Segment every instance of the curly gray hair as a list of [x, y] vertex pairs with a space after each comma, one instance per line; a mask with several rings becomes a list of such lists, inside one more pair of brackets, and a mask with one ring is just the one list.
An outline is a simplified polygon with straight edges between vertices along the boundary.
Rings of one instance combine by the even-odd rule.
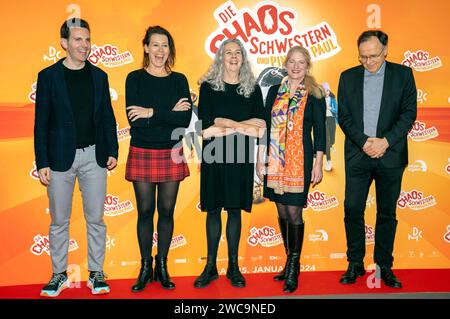
[[242, 64], [239, 73], [239, 82], [240, 84], [237, 89], [238, 94], [243, 95], [247, 98], [251, 95], [255, 88], [256, 80], [252, 71], [251, 68], [247, 53], [241, 41], [235, 38], [233, 39], [228, 39], [223, 42], [216, 53], [215, 58], [208, 70], [199, 80], [199, 84], [207, 81], [215, 91], [225, 91], [225, 84], [223, 79], [224, 73], [224, 66], [223, 62], [224, 56], [224, 47], [229, 43], [235, 43], [239, 45], [242, 53]]

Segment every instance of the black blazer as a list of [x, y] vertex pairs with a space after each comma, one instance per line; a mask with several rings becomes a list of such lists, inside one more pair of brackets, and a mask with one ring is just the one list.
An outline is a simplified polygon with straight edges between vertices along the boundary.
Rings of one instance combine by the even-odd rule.
[[[389, 146], [384, 156], [379, 159], [385, 167], [403, 167], [407, 165], [408, 161], [407, 135], [417, 116], [417, 93], [412, 70], [408, 67], [386, 61], [385, 73], [381, 103], [377, 128], [377, 138], [386, 137]], [[363, 111], [364, 66], [357, 66], [343, 72], [340, 77], [338, 92], [338, 122], [345, 135], [345, 159], [347, 164], [354, 159], [369, 159], [362, 149], [369, 136], [364, 134]]]
[[[48, 167], [55, 171], [67, 171], [72, 165], [75, 157], [76, 147], [76, 134], [72, 108], [70, 104], [64, 73], [63, 58], [55, 64], [38, 73], [35, 110], [34, 143], [37, 170]], [[109, 156], [118, 159], [118, 144], [116, 126], [116, 122], [111, 104], [107, 74], [99, 68], [86, 61], [92, 75], [94, 86], [94, 109], [96, 159], [99, 166], [105, 167]]]

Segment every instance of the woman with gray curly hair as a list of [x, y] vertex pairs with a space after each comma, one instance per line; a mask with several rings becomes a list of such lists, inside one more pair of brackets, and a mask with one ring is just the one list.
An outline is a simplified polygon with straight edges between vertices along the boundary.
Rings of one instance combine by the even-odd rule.
[[249, 63], [246, 52], [241, 42], [237, 39], [228, 39], [222, 43], [209, 70], [200, 80], [200, 96], [198, 108], [199, 118], [202, 122], [203, 149], [202, 154], [200, 196], [200, 202], [201, 210], [207, 212], [206, 224], [207, 246], [207, 263], [203, 272], [194, 282], [194, 287], [201, 288], [207, 286], [213, 280], [218, 279], [218, 273], [216, 263], [218, 247], [222, 231], [221, 218], [222, 209], [226, 210], [228, 214], [226, 232], [228, 247], [228, 267], [226, 276], [234, 287], [245, 287], [246, 282], [239, 269], [238, 262], [238, 250], [241, 233], [241, 210], [251, 211], [253, 192], [254, 166], [254, 139], [262, 136], [265, 130], [264, 109], [261, 90], [257, 84]]

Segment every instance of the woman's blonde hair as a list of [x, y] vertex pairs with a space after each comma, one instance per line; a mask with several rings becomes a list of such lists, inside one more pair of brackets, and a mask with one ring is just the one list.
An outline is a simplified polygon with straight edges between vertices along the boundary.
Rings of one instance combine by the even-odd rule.
[[255, 88], [256, 80], [252, 71], [245, 48], [239, 39], [233, 38], [235, 39], [228, 39], [223, 42], [216, 53], [215, 58], [208, 70], [198, 81], [199, 85], [204, 82], [206, 82], [210, 84], [213, 90], [218, 91], [225, 91], [225, 83], [223, 79], [224, 73], [224, 67], [223, 63], [225, 46], [229, 43], [235, 43], [239, 45], [242, 56], [242, 64], [239, 73], [239, 85], [237, 89], [238, 94], [243, 95], [247, 98], [251, 95]]
[[299, 53], [303, 55], [306, 61], [308, 69], [304, 79], [304, 83], [307, 91], [314, 96], [319, 99], [325, 97], [325, 90], [322, 86], [318, 84], [314, 77], [310, 74], [310, 70], [312, 67], [311, 55], [307, 49], [301, 46], [295, 46], [290, 48], [287, 54], [286, 59], [282, 65], [286, 68], [286, 64], [294, 53]]

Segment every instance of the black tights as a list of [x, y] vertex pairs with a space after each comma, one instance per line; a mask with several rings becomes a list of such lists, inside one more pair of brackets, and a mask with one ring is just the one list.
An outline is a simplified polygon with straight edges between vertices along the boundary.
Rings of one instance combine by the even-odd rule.
[[[208, 257], [212, 259], [211, 261], [215, 261], [217, 257], [217, 253], [222, 231], [221, 212], [221, 208], [207, 212], [206, 225]], [[241, 210], [237, 209], [227, 210], [228, 214], [226, 229], [226, 235], [228, 246], [228, 253], [229, 257], [238, 257], [238, 250], [241, 233]]]
[[285, 205], [278, 203], [276, 203], [277, 211], [278, 209], [278, 214], [280, 219], [287, 219], [290, 224], [298, 225], [303, 224], [302, 212], [303, 208], [304, 207], [298, 206]]
[[137, 235], [142, 259], [150, 259], [152, 256], [152, 250], [154, 226], [153, 222], [155, 209], [155, 193], [158, 189], [157, 200], [158, 220], [157, 224], [158, 240], [157, 244], [159, 257], [167, 257], [173, 233], [174, 225], [174, 221], [173, 217], [176, 200], [179, 187], [179, 181], [174, 182], [155, 183], [143, 182], [133, 182], [137, 205], [138, 214], [137, 229]]

